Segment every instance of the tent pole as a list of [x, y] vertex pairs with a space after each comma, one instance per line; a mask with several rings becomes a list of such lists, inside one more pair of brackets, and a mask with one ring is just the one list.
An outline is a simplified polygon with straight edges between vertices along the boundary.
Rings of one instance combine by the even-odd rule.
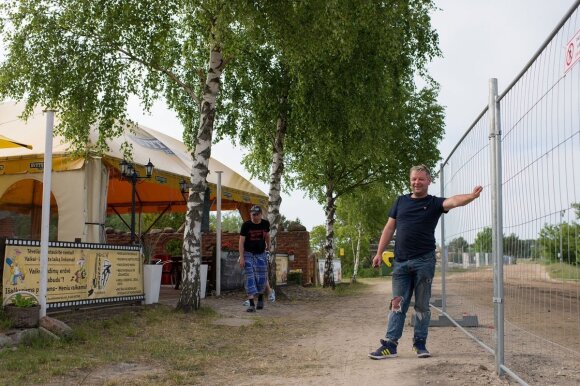
[[222, 171], [216, 171], [218, 177], [217, 184], [217, 188], [216, 197], [217, 201], [216, 208], [217, 212], [216, 219], [216, 296], [220, 296], [221, 292], [221, 238], [222, 234], [221, 213], [221, 179]]
[[132, 185], [132, 191], [131, 212], [131, 244], [135, 244], [135, 211], [136, 189], [137, 175], [135, 171], [134, 170], [130, 177], [130, 181]]
[[46, 126], [46, 134], [43, 173], [43, 191], [42, 206], [41, 229], [40, 252], [40, 284], [39, 289], [40, 317], [46, 316], [47, 306], [47, 293], [48, 271], [48, 249], [50, 225], [50, 211], [52, 160], [53, 133], [54, 121], [54, 110], [46, 110], [47, 115]]

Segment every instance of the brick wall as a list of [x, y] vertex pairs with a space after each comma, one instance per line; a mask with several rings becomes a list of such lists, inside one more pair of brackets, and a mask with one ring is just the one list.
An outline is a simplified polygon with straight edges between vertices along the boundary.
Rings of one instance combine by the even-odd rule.
[[[277, 238], [277, 253], [282, 254], [287, 254], [294, 251], [295, 260], [289, 263], [289, 269], [301, 269], [303, 273], [302, 278], [302, 285], [314, 283], [314, 269], [312, 258], [309, 258], [310, 251], [309, 240], [309, 232], [305, 231], [292, 231], [288, 232], [279, 232]], [[183, 240], [183, 232], [177, 232], [169, 228], [165, 230], [152, 230], [149, 234], [145, 236], [145, 241], [149, 243], [153, 246], [152, 256], [167, 254], [165, 247], [170, 240]], [[202, 257], [203, 263], [209, 265], [208, 274], [208, 282], [209, 288], [215, 288], [215, 255], [216, 233], [206, 233], [202, 235]], [[106, 242], [110, 244], [128, 244], [130, 240], [130, 233], [126, 232], [119, 232], [108, 229], [106, 235]], [[239, 234], [223, 232], [222, 235], [222, 247], [238, 251]]]
[[4, 237], [9, 238], [14, 236], [14, 218], [10, 216], [0, 220], [0, 237]]

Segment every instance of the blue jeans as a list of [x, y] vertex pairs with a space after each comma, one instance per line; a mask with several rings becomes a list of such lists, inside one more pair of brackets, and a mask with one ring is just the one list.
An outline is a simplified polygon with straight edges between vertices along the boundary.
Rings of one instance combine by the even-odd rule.
[[418, 339], [426, 340], [431, 316], [429, 305], [432, 283], [434, 275], [436, 262], [435, 251], [422, 255], [406, 261], [395, 261], [392, 277], [392, 286], [393, 298], [391, 301], [389, 309], [388, 325], [386, 333], [386, 338], [393, 341], [398, 341], [402, 335], [406, 314], [410, 304], [410, 300], [414, 292], [415, 295], [414, 336], [414, 341]]

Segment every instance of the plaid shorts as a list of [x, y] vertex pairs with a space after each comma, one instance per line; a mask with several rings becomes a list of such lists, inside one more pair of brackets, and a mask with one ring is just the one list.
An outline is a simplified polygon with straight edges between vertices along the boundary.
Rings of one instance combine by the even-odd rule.
[[252, 296], [263, 293], [265, 285], [267, 281], [268, 270], [267, 253], [256, 254], [249, 252], [244, 252], [244, 267], [246, 279], [246, 284], [245, 286], [247, 295]]

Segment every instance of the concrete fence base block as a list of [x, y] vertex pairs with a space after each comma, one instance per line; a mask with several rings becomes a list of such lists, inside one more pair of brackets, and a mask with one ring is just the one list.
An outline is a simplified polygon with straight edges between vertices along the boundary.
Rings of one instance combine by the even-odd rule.
[[[440, 298], [431, 298], [429, 302], [431, 306], [437, 307], [440, 308], [442, 307], [442, 299]], [[411, 301], [409, 306], [410, 308], [414, 307], [415, 302], [413, 301]]]
[[[456, 325], [444, 315], [439, 315], [438, 319], [431, 318], [429, 326], [432, 327], [453, 327]], [[461, 320], [456, 320], [454, 321], [463, 327], [479, 327], [477, 315], [464, 315]], [[414, 317], [411, 317], [410, 321], [410, 325], [414, 327]]]
[[431, 298], [430, 300], [430, 304], [435, 307], [441, 308], [443, 303], [441, 298]]

